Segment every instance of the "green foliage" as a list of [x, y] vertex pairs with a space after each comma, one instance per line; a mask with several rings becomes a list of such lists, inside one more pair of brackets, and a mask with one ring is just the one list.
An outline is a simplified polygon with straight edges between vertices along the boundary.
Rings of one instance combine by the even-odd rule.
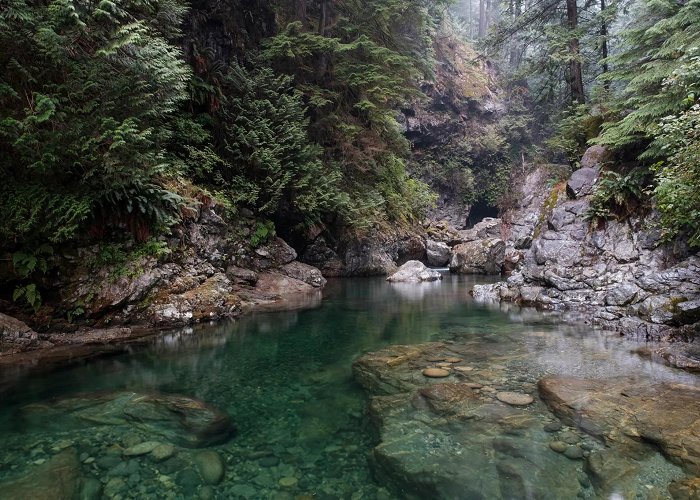
[[107, 225], [126, 227], [144, 237], [150, 227], [169, 225], [177, 216], [178, 196], [164, 188], [164, 180], [177, 173], [177, 160], [166, 148], [172, 136], [174, 114], [187, 96], [187, 84], [190, 74], [179, 50], [168, 41], [179, 35], [177, 28], [186, 9], [175, 0], [119, 0], [90, 3], [54, 0], [48, 4], [11, 0], [0, 16], [0, 139], [0, 171], [6, 187], [0, 196], [0, 210], [7, 215], [0, 224], [0, 230], [7, 246], [32, 245], [42, 241], [62, 242], [77, 236], [89, 221], [102, 230]]
[[583, 104], [575, 104], [565, 110], [556, 121], [553, 134], [544, 142], [554, 158], [562, 156], [573, 166], [577, 163], [585, 151], [589, 140], [593, 139], [599, 134], [602, 117], [591, 115], [591, 106]]
[[221, 138], [220, 155], [222, 162], [214, 169], [212, 177], [218, 190], [226, 193], [234, 203], [246, 205], [267, 216], [298, 216], [310, 222], [318, 222], [322, 213], [341, 210], [348, 197], [339, 188], [340, 172], [321, 161], [321, 148], [309, 140], [308, 133], [308, 120], [300, 92], [294, 89], [291, 77], [275, 75], [270, 69], [265, 68], [252, 72], [235, 66], [224, 81], [230, 92], [226, 94], [216, 115], [217, 125]]
[[643, 168], [635, 168], [625, 175], [611, 170], [603, 171], [596, 185], [587, 214], [587, 218], [596, 224], [603, 220], [615, 217], [623, 218], [629, 215], [635, 208], [639, 207], [645, 196], [645, 190], [648, 186], [648, 171]]
[[258, 221], [256, 224], [255, 230], [251, 236], [250, 243], [253, 248], [257, 248], [262, 245], [270, 241], [275, 234], [275, 230], [274, 223], [268, 220], [263, 222]]
[[655, 166], [658, 183], [654, 191], [661, 216], [661, 222], [667, 239], [683, 234], [688, 234], [690, 246], [700, 246], [700, 104], [695, 104], [690, 109], [676, 117], [670, 117], [662, 122], [660, 135], [655, 139], [664, 152], [668, 152], [667, 159]]
[[[605, 124], [601, 136], [593, 142], [611, 146], [618, 149], [645, 146], [659, 131], [659, 123], [662, 118], [682, 112], [687, 106], [687, 90], [679, 86], [663, 86], [664, 82], [679, 71], [685, 60], [684, 56], [691, 55], [700, 44], [700, 0], [690, 0], [686, 2], [677, 2], [673, 0], [644, 0], [633, 13], [633, 20], [627, 30], [622, 33], [624, 44], [620, 53], [609, 59], [616, 69], [605, 76], [605, 80], [624, 84], [623, 94], [610, 104], [617, 120]], [[642, 158], [655, 159], [663, 155], [658, 143], [653, 142], [643, 152]]]

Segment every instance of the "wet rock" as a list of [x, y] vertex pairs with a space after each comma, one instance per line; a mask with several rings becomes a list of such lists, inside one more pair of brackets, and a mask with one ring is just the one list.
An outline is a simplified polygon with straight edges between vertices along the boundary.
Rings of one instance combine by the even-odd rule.
[[279, 458], [271, 455], [272, 456], [268, 456], [261, 458], [258, 462], [258, 464], [262, 467], [273, 467], [279, 464]]
[[426, 244], [427, 260], [429, 265], [437, 267], [447, 266], [452, 256], [452, 251], [448, 245], [441, 241], [436, 241], [428, 239]]
[[147, 454], [152, 452], [161, 443], [150, 441], [144, 442], [128, 448], [124, 450], [123, 454], [126, 456], [138, 456]]
[[694, 474], [700, 473], [700, 387], [666, 382], [662, 383], [640, 385], [633, 379], [625, 378], [594, 380], [552, 376], [541, 379], [538, 385], [541, 397], [554, 413], [570, 425], [577, 426], [587, 433], [603, 439], [610, 445], [633, 447], [641, 440], [655, 445], [670, 459]]
[[120, 392], [85, 394], [25, 406], [21, 410], [21, 418], [30, 425], [62, 431], [73, 429], [82, 429], [88, 426], [121, 426], [130, 427], [144, 431], [153, 437], [159, 436], [182, 446], [197, 448], [225, 442], [232, 436], [234, 429], [229, 417], [223, 412], [200, 401], [183, 396], [168, 394], [144, 394], [124, 391]]
[[192, 497], [195, 495], [198, 488], [201, 483], [200, 477], [193, 469], [188, 467], [184, 469], [177, 473], [176, 479], [178, 484], [182, 489], [183, 493], [188, 497]]
[[205, 483], [212, 485], [216, 485], [220, 483], [223, 478], [225, 470], [223, 461], [218, 453], [214, 451], [208, 450], [197, 453], [194, 457], [194, 462]]
[[116, 497], [120, 493], [127, 488], [126, 482], [123, 478], [119, 477], [111, 477], [107, 482], [104, 488], [104, 496], [108, 498], [112, 498]]
[[531, 395], [513, 392], [497, 392], [496, 397], [499, 401], [515, 406], [525, 406], [530, 404], [534, 402], [534, 399]]
[[569, 445], [561, 441], [553, 441], [549, 443], [549, 447], [554, 451], [558, 453], [563, 453], [567, 450]]
[[490, 238], [460, 244], [454, 247], [452, 259], [449, 265], [450, 271], [462, 274], [500, 274], [502, 270], [505, 257], [505, 244], [503, 240], [496, 238]]
[[442, 378], [447, 377], [451, 374], [448, 370], [441, 368], [427, 368], [422, 371], [423, 375], [430, 378]]
[[395, 273], [387, 277], [387, 281], [394, 282], [419, 283], [425, 281], [434, 281], [442, 279], [442, 275], [437, 271], [427, 268], [421, 261], [411, 260], [399, 267]]
[[80, 480], [80, 487], [79, 500], [97, 500], [101, 497], [102, 491], [102, 485], [98, 479], [90, 477], [85, 477]]
[[161, 462], [166, 460], [174, 456], [175, 452], [175, 447], [168, 443], [161, 443], [156, 446], [151, 452], [150, 457], [156, 462]]
[[297, 485], [298, 481], [295, 477], [283, 477], [279, 479], [278, 483], [281, 487], [289, 489], [293, 488]]
[[41, 465], [32, 467], [23, 475], [14, 479], [8, 479], [0, 483], [0, 497], [11, 499], [53, 500], [56, 499], [71, 499], [79, 494], [80, 482], [80, 466], [77, 454], [74, 449], [66, 449], [53, 457]]
[[543, 430], [550, 433], [557, 432], [561, 430], [562, 426], [560, 422], [551, 422], [544, 425]]
[[583, 450], [577, 446], [568, 446], [564, 452], [564, 455], [568, 458], [574, 460], [579, 460], [584, 458]]
[[[542, 452], [541, 443], [533, 442], [530, 432], [539, 425], [537, 421], [521, 409], [498, 403], [475, 392], [470, 383], [438, 381], [422, 376], [421, 369], [429, 359], [466, 358], [475, 354], [470, 346], [435, 342], [414, 346], [395, 346], [362, 356], [352, 365], [355, 377], [370, 393], [369, 415], [382, 439], [372, 452], [370, 464], [375, 475], [380, 482], [394, 486], [398, 491], [411, 492], [411, 498], [513, 498], [530, 497], [574, 498], [580, 488], [576, 479], [576, 464], [562, 455]], [[495, 454], [493, 460], [484, 461], [483, 457]]]
[[237, 497], [241, 497], [246, 499], [258, 497], [258, 490], [254, 487], [250, 485], [246, 484], [235, 484], [228, 490], [232, 496]]

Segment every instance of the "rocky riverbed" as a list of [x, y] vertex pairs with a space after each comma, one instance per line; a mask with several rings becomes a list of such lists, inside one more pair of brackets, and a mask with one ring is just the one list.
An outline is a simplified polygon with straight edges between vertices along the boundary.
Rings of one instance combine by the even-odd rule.
[[[648, 374], [622, 375], [622, 369], [595, 369], [608, 357], [601, 352], [591, 359], [589, 368], [548, 365], [546, 347], [540, 360], [519, 341], [507, 349], [499, 349], [488, 342], [462, 339], [449, 342], [437, 342], [410, 346], [398, 345], [360, 357], [353, 366], [356, 379], [370, 394], [369, 412], [379, 436], [379, 444], [374, 448], [371, 461], [374, 472], [405, 498], [608, 498], [695, 498], [698, 492], [697, 474], [700, 457], [700, 394], [696, 380], [660, 381]], [[544, 375], [555, 371], [566, 375]]]

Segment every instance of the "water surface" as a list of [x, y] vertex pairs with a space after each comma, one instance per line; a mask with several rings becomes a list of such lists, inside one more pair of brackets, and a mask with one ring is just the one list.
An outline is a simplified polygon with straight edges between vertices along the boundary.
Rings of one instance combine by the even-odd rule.
[[[474, 304], [468, 293], [475, 279], [447, 274], [442, 282], [417, 285], [390, 284], [381, 279], [350, 279], [329, 281], [321, 306], [306, 310], [251, 314], [235, 322], [197, 327], [165, 335], [132, 353], [98, 359], [46, 373], [23, 376], [4, 394], [0, 413], [0, 481], [17, 475], [54, 455], [57, 442], [71, 442], [81, 455], [83, 477], [94, 477], [106, 484], [113, 477], [114, 462], [100, 461], [101, 456], [150, 437], [120, 427], [104, 426], [61, 432], [19, 422], [16, 411], [23, 405], [80, 392], [122, 390], [174, 393], [196, 397], [229, 413], [238, 430], [236, 437], [215, 448], [225, 460], [227, 472], [224, 481], [214, 488], [204, 488], [192, 474], [182, 473], [194, 450], [178, 449], [178, 466], [170, 466], [140, 458], [131, 460], [129, 473], [109, 492], [120, 498], [187, 498], [191, 497], [250, 498], [394, 498], [403, 495], [374, 482], [366, 459], [376, 440], [365, 415], [366, 395], [352, 380], [351, 363], [362, 354], [392, 344], [411, 344], [446, 338], [474, 343], [485, 356], [475, 361], [487, 366], [491, 357], [512, 376], [534, 381], [545, 374], [565, 374], [592, 377], [638, 374], [648, 380], [671, 380], [697, 384], [697, 378], [639, 358], [629, 351], [638, 346], [585, 327], [558, 324], [556, 320], [534, 311], [504, 310]], [[658, 456], [647, 471], [662, 482], [682, 475], [679, 469]], [[279, 485], [280, 478], [296, 478], [292, 486]]]

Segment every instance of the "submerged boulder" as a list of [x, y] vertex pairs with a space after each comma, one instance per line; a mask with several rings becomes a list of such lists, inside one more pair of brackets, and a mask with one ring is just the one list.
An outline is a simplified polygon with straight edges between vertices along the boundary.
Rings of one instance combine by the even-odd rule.
[[399, 267], [397, 271], [388, 277], [386, 281], [395, 282], [407, 282], [416, 283], [426, 281], [434, 281], [442, 279], [442, 275], [438, 271], [430, 269], [421, 262], [415, 260], [411, 260]]
[[39, 427], [51, 430], [63, 431], [94, 426], [116, 426], [137, 428], [152, 437], [160, 437], [181, 446], [196, 448], [209, 446], [226, 442], [233, 434], [235, 429], [228, 415], [220, 410], [198, 400], [181, 395], [150, 393], [121, 392], [87, 393], [24, 406], [20, 411], [21, 420], [30, 427]]
[[500, 274], [504, 265], [506, 245], [503, 240], [496, 238], [482, 239], [460, 244], [454, 247], [452, 259], [449, 265], [450, 271], [462, 274]]
[[[457, 498], [575, 498], [580, 490], [575, 463], [562, 455], [543, 449], [545, 445], [532, 438], [540, 433], [540, 424], [525, 408], [501, 404], [493, 393], [485, 390], [475, 379], [483, 379], [486, 372], [476, 375], [462, 363], [470, 359], [483, 359], [483, 353], [475, 352], [474, 345], [442, 342], [433, 342], [419, 345], [394, 346], [362, 356], [352, 365], [355, 378], [370, 394], [369, 413], [381, 439], [370, 457], [370, 464], [376, 477], [401, 493], [402, 498], [452, 499]], [[435, 366], [443, 367], [448, 376], [435, 379], [425, 376], [425, 371]]]
[[602, 439], [608, 444], [628, 447], [633, 449], [638, 448], [640, 442], [652, 443], [671, 460], [682, 466], [690, 473], [700, 474], [700, 387], [676, 383], [640, 384], [632, 378], [622, 378], [598, 380], [551, 376], [540, 380], [538, 384], [540, 395], [554, 413], [571, 425], [576, 425], [586, 432]]
[[0, 483], [0, 497], [10, 499], [52, 500], [59, 499], [69, 499], [76, 498], [80, 491], [80, 465], [76, 451], [71, 448], [59, 453], [41, 465], [32, 467], [22, 476]]

